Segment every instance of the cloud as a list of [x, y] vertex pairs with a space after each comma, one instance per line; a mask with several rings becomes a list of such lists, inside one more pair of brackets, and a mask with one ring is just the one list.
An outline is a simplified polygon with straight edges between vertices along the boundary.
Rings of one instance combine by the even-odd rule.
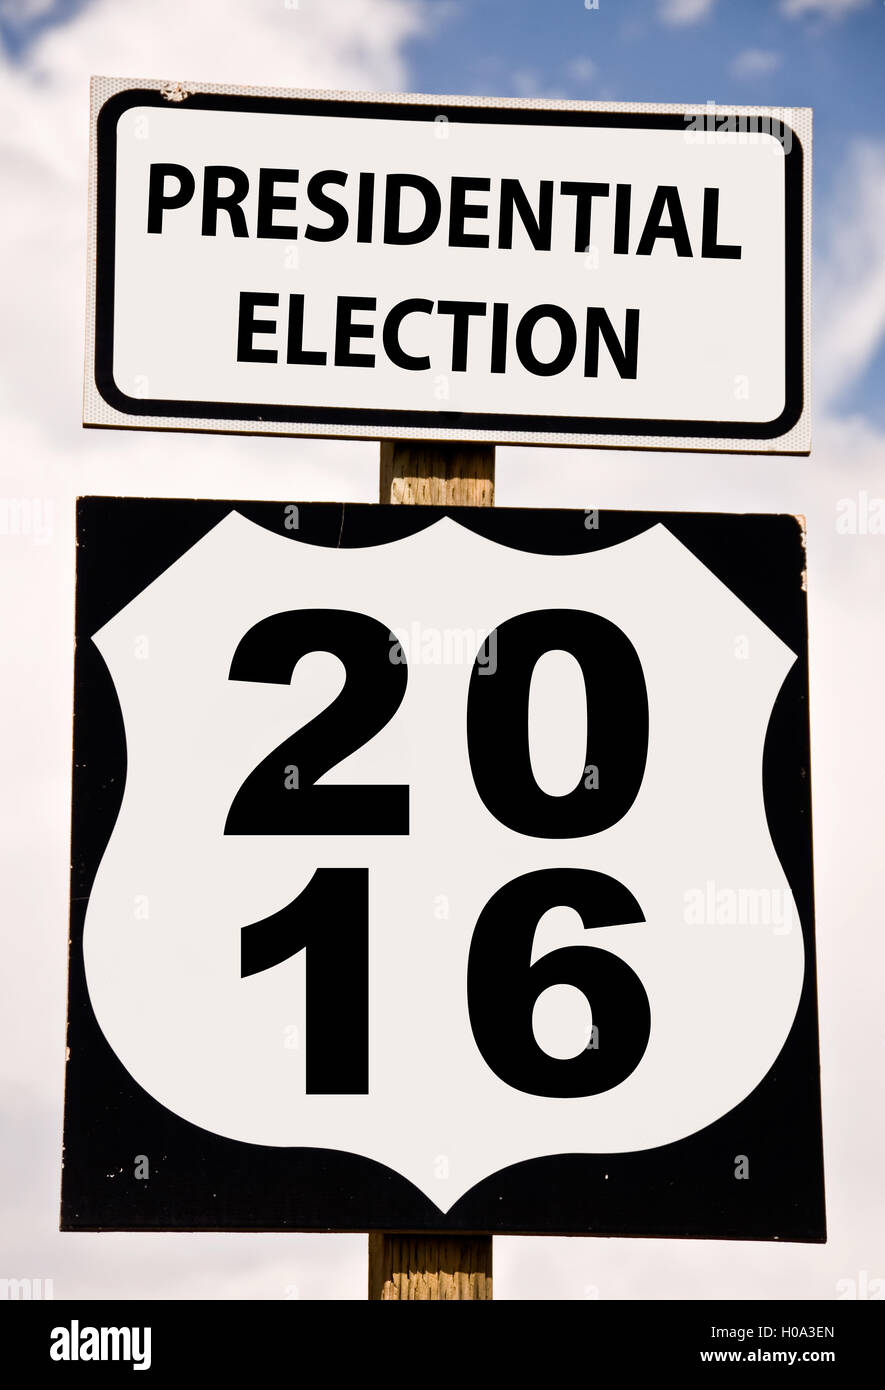
[[299, 4], [244, 7], [235, 0], [191, 0], [186, 7], [169, 0], [152, 0], [148, 6], [137, 0], [94, 0], [73, 19], [45, 31], [27, 58], [27, 74], [43, 73], [56, 87], [82, 80], [83, 71], [125, 76], [148, 75], [273, 85], [392, 87], [402, 85], [405, 73], [402, 44], [430, 29], [432, 11], [418, 0], [339, 0], [333, 8], [314, 0], [299, 0]]
[[569, 62], [566, 69], [567, 76], [573, 81], [587, 83], [592, 82], [598, 74], [598, 64], [588, 57], [577, 57]]
[[708, 18], [713, 12], [716, 0], [658, 0], [658, 11], [660, 20], [667, 25], [680, 26], [693, 24]]
[[747, 49], [736, 55], [730, 66], [731, 73], [737, 78], [749, 80], [770, 75], [780, 67], [782, 62], [781, 56], [773, 51], [758, 49]]
[[513, 72], [511, 79], [513, 89], [518, 96], [527, 97], [534, 97], [540, 94], [541, 82], [538, 74], [528, 69], [520, 69]]
[[858, 141], [846, 154], [844, 171], [835, 194], [820, 220], [819, 239], [824, 254], [815, 268], [816, 298], [816, 344], [815, 385], [818, 399], [833, 404], [862, 377], [885, 337], [885, 142]]
[[[21, 324], [20, 332], [6, 331], [0, 343], [0, 379], [5, 383], [11, 410], [65, 432], [78, 417], [82, 359], [83, 280], [85, 263], [85, 193], [87, 183], [89, 76], [95, 74], [356, 90], [401, 89], [408, 85], [403, 45], [434, 29], [436, 10], [415, 0], [338, 0], [334, 7], [312, 0], [301, 0], [296, 10], [279, 3], [244, 7], [239, 0], [150, 0], [97, 0], [64, 23], [42, 32], [18, 62], [0, 58], [0, 159], [7, 188], [5, 221], [6, 259], [0, 270], [0, 312], [4, 325]], [[42, 380], [33, 370], [32, 357], [43, 362]], [[139, 452], [139, 444], [119, 444], [121, 451]]]
[[56, 0], [0, 0], [0, 22], [14, 28], [23, 27], [32, 22], [43, 18], [52, 12], [56, 4]]
[[871, 0], [781, 0], [780, 9], [785, 16], [792, 19], [803, 18], [807, 16], [832, 20], [838, 20], [853, 12], [866, 8], [871, 4]]
[[554, 100], [564, 98], [567, 94], [561, 87], [548, 85], [546, 80], [535, 70], [528, 68], [523, 68], [513, 71], [510, 79], [512, 88], [516, 95], [528, 99], [541, 99]]

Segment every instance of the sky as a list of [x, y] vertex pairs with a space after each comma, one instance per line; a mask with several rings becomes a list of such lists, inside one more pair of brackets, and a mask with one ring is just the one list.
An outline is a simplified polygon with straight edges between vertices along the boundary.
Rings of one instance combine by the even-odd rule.
[[801, 512], [808, 518], [812, 747], [824, 1120], [830, 1238], [826, 1247], [634, 1240], [497, 1239], [495, 1298], [582, 1299], [593, 1289], [600, 1298], [835, 1298], [841, 1281], [885, 1276], [885, 1231], [881, 901], [885, 895], [881, 799], [885, 762], [879, 715], [883, 705], [883, 534], [836, 529], [846, 503], [885, 497], [885, 122], [885, 6], [874, 0], [597, 0], [522, 4], [493, 0], [93, 0], [0, 0], [0, 228], [0, 495], [35, 500], [45, 521], [39, 535], [0, 534], [0, 849], [5, 900], [0, 927], [0, 1277], [52, 1277], [57, 1297], [214, 1297], [359, 1299], [365, 1296], [366, 1246], [361, 1236], [59, 1235], [57, 1228], [65, 1011], [74, 563], [73, 502], [82, 493], [370, 500], [377, 496], [377, 445], [352, 442], [93, 431], [81, 429], [89, 80], [91, 74], [367, 90], [814, 107], [813, 444], [811, 458], [498, 448], [498, 504]]

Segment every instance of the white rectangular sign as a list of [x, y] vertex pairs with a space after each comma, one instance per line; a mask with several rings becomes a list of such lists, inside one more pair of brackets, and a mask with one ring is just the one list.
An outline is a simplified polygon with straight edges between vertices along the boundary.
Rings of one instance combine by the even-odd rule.
[[808, 453], [808, 244], [811, 112], [767, 108], [716, 108], [240, 90], [193, 84], [169, 86], [93, 80], [92, 287], [84, 424], [348, 436]]

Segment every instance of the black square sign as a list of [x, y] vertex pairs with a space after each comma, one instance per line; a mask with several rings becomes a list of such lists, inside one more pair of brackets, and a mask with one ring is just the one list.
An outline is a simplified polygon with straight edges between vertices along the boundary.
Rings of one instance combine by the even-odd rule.
[[89, 498], [79, 503], [69, 1022], [62, 1212], [63, 1229], [408, 1230], [670, 1236], [822, 1241], [825, 1237], [814, 956], [803, 529], [794, 517]]

